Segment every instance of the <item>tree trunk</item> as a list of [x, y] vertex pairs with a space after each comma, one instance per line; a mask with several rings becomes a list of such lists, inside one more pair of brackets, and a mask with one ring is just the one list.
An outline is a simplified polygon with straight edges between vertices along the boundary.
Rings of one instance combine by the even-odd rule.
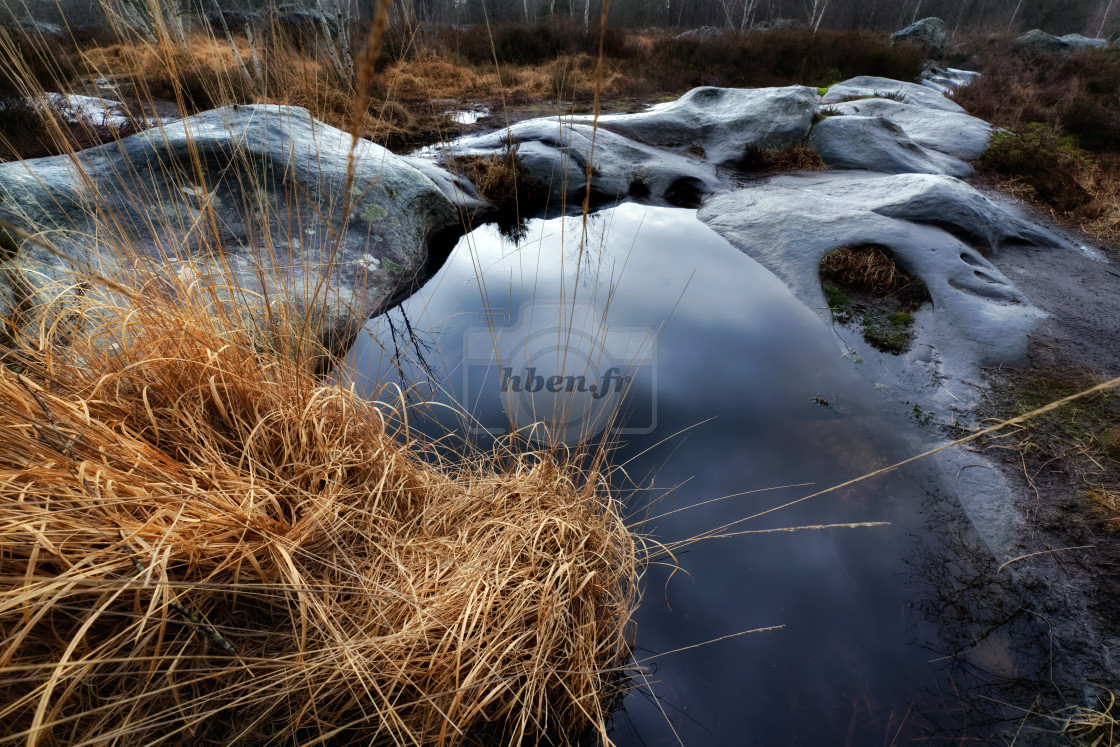
[[1101, 22], [1096, 35], [1096, 38], [1100, 38], [1106, 23], [1108, 15], [1113, 3], [1113, 0], [1109, 0], [1104, 12]]
[[1018, 0], [1014, 10], [1009, 21], [1007, 29], [1009, 33], [1013, 26], [1016, 17], [1019, 11], [1022, 4], [1022, 0]]

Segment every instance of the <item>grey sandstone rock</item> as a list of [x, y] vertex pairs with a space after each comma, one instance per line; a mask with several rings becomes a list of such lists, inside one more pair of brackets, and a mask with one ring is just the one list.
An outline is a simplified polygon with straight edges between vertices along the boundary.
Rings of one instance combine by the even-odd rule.
[[713, 38], [718, 38], [723, 35], [723, 31], [718, 28], [710, 26], [706, 26], [690, 30], [673, 37], [676, 40], [693, 40], [700, 41]]
[[835, 85], [828, 90], [822, 99], [822, 103], [827, 105], [865, 98], [893, 98], [909, 104], [946, 111], [964, 113], [964, 108], [948, 99], [940, 92], [918, 84], [902, 82], [874, 76], [859, 76]]
[[1101, 38], [1092, 38], [1086, 37], [1080, 34], [1068, 34], [1058, 38], [1074, 49], [1087, 48], [1104, 49], [1108, 48], [1108, 40]]
[[986, 150], [991, 136], [991, 126], [983, 120], [961, 113], [925, 108], [888, 99], [866, 99], [833, 105], [832, 109], [846, 115], [881, 117], [901, 127], [912, 141], [924, 147], [964, 160], [975, 160]]
[[567, 119], [531, 119], [514, 125], [507, 130], [463, 138], [450, 144], [447, 149], [453, 155], [498, 155], [515, 146], [525, 172], [550, 187], [550, 211], [554, 213], [580, 209], [587, 189], [588, 157], [592, 160], [591, 179], [591, 200], [598, 204], [622, 200], [632, 193], [650, 197], [653, 201], [671, 204], [697, 205], [702, 197], [718, 190], [721, 185], [711, 164], [655, 149], [600, 128], [596, 134], [592, 151], [592, 125]]
[[944, 23], [940, 18], [928, 17], [917, 21], [901, 30], [894, 33], [891, 37], [892, 42], [903, 42], [917, 45], [925, 49], [930, 58], [939, 59], [944, 56], [947, 36]]
[[784, 281], [807, 306], [829, 316], [818, 273], [821, 259], [835, 249], [871, 244], [888, 247], [902, 267], [925, 282], [933, 300], [933, 339], [941, 350], [953, 350], [952, 358], [987, 365], [1016, 360], [1025, 350], [1027, 333], [1043, 315], [973, 245], [996, 251], [1006, 241], [1023, 241], [1043, 245], [1061, 245], [1063, 240], [1010, 214], [958, 179], [929, 175], [861, 175], [846, 172], [809, 175], [783, 175], [747, 189], [722, 193], [709, 199], [699, 212], [699, 218]]
[[1021, 49], [1040, 53], [1053, 54], [1067, 52], [1071, 49], [1071, 45], [1063, 39], [1038, 29], [1034, 29], [1027, 32], [1016, 39], [1016, 46]]
[[[804, 141], [820, 108], [813, 88], [798, 86], [782, 88], [747, 89], [697, 88], [674, 101], [658, 105], [643, 113], [600, 116], [594, 139], [591, 175], [592, 200], [598, 203], [617, 201], [633, 193], [664, 204], [695, 205], [705, 196], [721, 188], [714, 165], [733, 164], [741, 158], [748, 144], [770, 150], [779, 150]], [[497, 155], [515, 146], [528, 175], [550, 186], [552, 212], [581, 206], [587, 187], [587, 163], [592, 150], [593, 123], [589, 116], [527, 120], [500, 131], [458, 139], [444, 148], [426, 149], [439, 160], [451, 155]]]
[[[314, 315], [321, 339], [337, 351], [344, 348], [369, 316], [379, 313], [406, 293], [425, 272], [430, 252], [447, 250], [462, 231], [456, 205], [445, 193], [452, 185], [438, 185], [409, 162], [368, 141], [359, 141], [353, 186], [346, 188], [350, 136], [312, 119], [304, 108], [242, 105], [214, 110], [77, 154], [0, 164], [0, 217], [50, 243], [70, 259], [70, 263], [27, 241], [12, 261], [34, 291], [26, 304], [49, 304], [55, 286], [73, 281], [70, 267], [91, 268], [114, 277], [141, 268], [166, 277], [201, 280], [226, 291], [222, 297], [262, 312], [262, 299], [288, 299], [297, 315]], [[352, 207], [344, 226], [341, 219], [346, 204]]]
[[826, 164], [832, 168], [863, 170], [890, 173], [969, 175], [973, 169], [959, 159], [937, 151], [929, 150], [914, 142], [900, 126], [887, 119], [876, 116], [833, 116], [825, 119], [814, 127], [809, 138], [809, 147], [818, 153]]
[[963, 86], [967, 85], [980, 75], [976, 72], [949, 68], [928, 62], [919, 77], [918, 83], [946, 95]]
[[704, 87], [693, 89], [675, 101], [656, 106], [645, 112], [603, 116], [599, 118], [599, 126], [645, 144], [681, 150], [688, 148], [702, 148], [707, 159], [716, 165], [732, 163], [739, 160], [748, 144], [769, 150], [779, 150], [801, 142], [808, 134], [819, 108], [815, 89], [803, 86], [777, 88], [739, 89]]

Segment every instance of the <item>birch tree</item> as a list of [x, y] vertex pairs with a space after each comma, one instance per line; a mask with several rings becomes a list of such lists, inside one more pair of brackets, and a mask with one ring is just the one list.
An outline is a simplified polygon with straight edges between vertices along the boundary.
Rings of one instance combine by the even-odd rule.
[[133, 30], [153, 42], [162, 37], [167, 38], [181, 47], [185, 47], [187, 34], [184, 22], [190, 15], [189, 0], [97, 0], [108, 19], [112, 22]]
[[1096, 38], [1101, 38], [1109, 13], [1113, 4], [1113, 0], [1109, 0], [1103, 14], [1100, 25], [1097, 31]]
[[819, 27], [828, 6], [829, 0], [805, 0], [805, 5], [808, 12], [809, 20], [809, 25], [815, 35]]

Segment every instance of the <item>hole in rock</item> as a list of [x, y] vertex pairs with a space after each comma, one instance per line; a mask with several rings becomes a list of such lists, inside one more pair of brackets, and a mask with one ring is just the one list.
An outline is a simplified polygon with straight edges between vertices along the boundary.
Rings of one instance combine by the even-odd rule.
[[664, 198], [666, 202], [673, 206], [693, 209], [697, 209], [701, 206], [702, 198], [708, 191], [701, 181], [693, 177], [683, 177], [674, 181], [665, 192]]
[[879, 245], [869, 244], [835, 250], [824, 257], [819, 266], [820, 278], [834, 321], [841, 324], [858, 324], [865, 340], [879, 351], [897, 354], [908, 351], [914, 339], [912, 313], [931, 300], [926, 284], [899, 266], [891, 250]]

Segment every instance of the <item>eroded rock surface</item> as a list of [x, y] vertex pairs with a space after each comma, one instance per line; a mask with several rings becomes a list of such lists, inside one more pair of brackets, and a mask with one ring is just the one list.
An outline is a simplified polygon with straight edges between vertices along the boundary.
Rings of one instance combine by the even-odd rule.
[[944, 67], [928, 61], [919, 77], [918, 83], [946, 95], [961, 87], [969, 84], [979, 76], [979, 72]]
[[692, 40], [701, 41], [714, 38], [718, 38], [723, 35], [723, 31], [718, 28], [710, 26], [705, 26], [687, 31], [672, 37], [676, 40]]
[[659, 105], [641, 113], [600, 116], [599, 123], [601, 127], [645, 144], [678, 150], [700, 149], [708, 161], [717, 164], [733, 163], [739, 159], [748, 145], [770, 150], [779, 150], [801, 142], [808, 134], [819, 108], [815, 89], [803, 86], [777, 88], [739, 89], [707, 87], [695, 88], [675, 101]]
[[917, 45], [923, 48], [932, 59], [939, 59], [944, 56], [947, 34], [944, 23], [940, 18], [928, 17], [919, 20], [896, 32], [891, 37], [892, 42], [903, 42]]
[[834, 105], [832, 109], [843, 114], [883, 118], [902, 128], [909, 138], [923, 147], [964, 160], [975, 160], [986, 150], [991, 136], [991, 126], [985, 121], [965, 114], [903, 103], [889, 99], [864, 99]]
[[738, 162], [748, 145], [768, 150], [780, 150], [805, 141], [819, 110], [816, 91], [807, 87], [750, 89], [696, 88], [679, 99], [640, 113], [600, 116], [596, 133], [590, 116], [532, 119], [495, 132], [459, 139], [445, 148], [428, 150], [446, 162], [447, 155], [499, 155], [515, 147], [525, 170], [532, 177], [550, 187], [552, 212], [564, 206], [579, 208], [587, 191], [588, 159], [592, 159], [591, 194], [593, 202], [601, 204], [635, 195], [659, 204], [697, 205], [705, 196], [722, 188], [714, 167]]
[[919, 84], [903, 82], [872, 76], [859, 76], [832, 86], [822, 98], [822, 103], [827, 105], [868, 98], [886, 98], [893, 99], [906, 103], [951, 112], [966, 113], [961, 106], [945, 97], [941, 92]]
[[[314, 311], [320, 337], [336, 349], [347, 345], [364, 321], [404, 295], [424, 271], [433, 248], [452, 242], [462, 230], [450, 184], [439, 185], [411, 163], [368, 141], [359, 141], [354, 182], [346, 189], [350, 135], [311, 119], [305, 108], [243, 105], [215, 110], [78, 154], [0, 164], [0, 216], [53, 245], [72, 261], [66, 262], [32, 242], [24, 242], [14, 260], [32, 290], [31, 305], [48, 301], [56, 286], [72, 283], [71, 263], [113, 276], [149, 261], [151, 271], [228, 286], [244, 306], [260, 308], [264, 298], [289, 300], [301, 316]], [[346, 205], [351, 208], [345, 226], [341, 225]]]
[[1039, 29], [1034, 29], [1025, 33], [1016, 39], [1016, 46], [1021, 49], [1047, 54], [1067, 53], [1070, 49], [1070, 44], [1062, 38], [1053, 35]]
[[1072, 48], [1077, 49], [1088, 47], [1098, 49], [1106, 49], [1109, 45], [1107, 39], [1099, 38], [1092, 38], [1079, 34], [1066, 34], [1059, 38]]
[[778, 176], [752, 188], [719, 194], [707, 200], [698, 217], [785, 282], [802, 301], [825, 316], [829, 314], [817, 271], [822, 258], [835, 249], [871, 244], [888, 247], [905, 270], [925, 281], [933, 300], [934, 338], [941, 350], [961, 353], [953, 357], [986, 365], [1015, 361], [1023, 352], [1029, 330], [1043, 316], [980, 251], [997, 251], [1004, 242], [1017, 241], [1043, 245], [1062, 245], [1062, 239], [1009, 213], [963, 182], [946, 176], [912, 174], [888, 176], [850, 173]]
[[448, 148], [453, 155], [500, 155], [515, 146], [525, 172], [550, 188], [550, 211], [580, 208], [587, 190], [588, 158], [592, 158], [591, 181], [592, 203], [607, 203], [623, 199], [632, 194], [650, 198], [654, 202], [679, 205], [696, 205], [705, 196], [721, 188], [714, 166], [699, 158], [689, 158], [642, 144], [601, 128], [593, 135], [593, 125], [553, 118], [529, 120], [497, 132], [464, 138], [451, 144]]
[[860, 116], [830, 116], [814, 127], [809, 139], [809, 147], [818, 153], [826, 164], [833, 168], [864, 170], [888, 173], [945, 174], [956, 176], [966, 176], [972, 173], [971, 167], [959, 159], [934, 150], [928, 150], [911, 139], [902, 127], [890, 120], [879, 116]]
[[1016, 46], [1020, 49], [1043, 54], [1067, 54], [1076, 50], [1088, 48], [1101, 49], [1107, 49], [1109, 45], [1107, 40], [1102, 38], [1092, 38], [1079, 34], [1068, 34], [1059, 37], [1039, 29], [1034, 29], [1027, 32], [1016, 39]]

